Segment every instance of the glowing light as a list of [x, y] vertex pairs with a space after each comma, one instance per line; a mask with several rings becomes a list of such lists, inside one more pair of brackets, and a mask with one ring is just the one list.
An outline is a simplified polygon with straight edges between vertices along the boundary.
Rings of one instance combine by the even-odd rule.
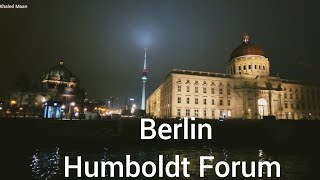
[[0, 107], [0, 110], [2, 110], [2, 107]]
[[132, 37], [135, 39], [133, 39], [136, 44], [141, 47], [149, 47], [156, 41], [160, 34], [159, 28], [160, 29], [162, 29], [155, 24], [151, 23], [149, 24], [137, 24], [133, 30], [132, 33], [133, 33]]
[[71, 102], [70, 105], [71, 106], [75, 106], [75, 102]]
[[61, 108], [64, 109], [67, 107], [64, 105], [62, 105]]
[[133, 104], [131, 110], [132, 115], [134, 113], [136, 108], [136, 104]]
[[57, 106], [59, 104], [55, 103], [54, 102], [54, 106]]
[[41, 102], [44, 102], [42, 103], [46, 102], [46, 98], [44, 97], [42, 97]]
[[11, 100], [10, 104], [13, 105], [17, 104], [18, 103], [14, 100]]
[[23, 108], [21, 107], [18, 109], [23, 110]]

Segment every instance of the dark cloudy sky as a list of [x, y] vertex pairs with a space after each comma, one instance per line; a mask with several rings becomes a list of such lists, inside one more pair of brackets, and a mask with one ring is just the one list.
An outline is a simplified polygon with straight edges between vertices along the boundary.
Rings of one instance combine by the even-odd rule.
[[[286, 1], [273, 0], [258, 1], [254, 0], [214, 1], [196, 0], [192, 1], [164, 0], [151, 0], [141, 1], [137, 0], [77, 1], [67, 1], [18, 1], [22, 4], [27, 4], [29, 9], [0, 9], [0, 55], [1, 63], [0, 74], [1, 78], [0, 97], [5, 98], [16, 74], [20, 72], [27, 72], [33, 81], [40, 81], [43, 74], [51, 67], [58, 63], [57, 58], [61, 55], [65, 60], [65, 65], [80, 78], [81, 86], [87, 90], [89, 97], [99, 99], [111, 96], [123, 98], [127, 96], [140, 98], [142, 85], [140, 77], [143, 66], [143, 59], [144, 47], [149, 48], [148, 57], [149, 80], [147, 86], [147, 91], [149, 95], [169, 71], [174, 68], [218, 72], [225, 72], [225, 65], [233, 49], [242, 42], [242, 34], [246, 32], [252, 36], [251, 40], [262, 47], [270, 60], [272, 73], [278, 73], [285, 78], [306, 80], [319, 83], [316, 71], [319, 69], [319, 45], [320, 35], [318, 6], [315, 1]], [[3, 0], [0, 4], [9, 3]]]

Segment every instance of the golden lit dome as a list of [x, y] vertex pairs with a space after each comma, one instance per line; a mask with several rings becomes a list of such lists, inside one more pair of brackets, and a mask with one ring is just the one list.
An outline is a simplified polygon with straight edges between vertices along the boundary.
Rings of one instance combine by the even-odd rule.
[[243, 43], [234, 50], [231, 55], [230, 60], [231, 60], [237, 57], [248, 55], [258, 55], [265, 56], [263, 49], [259, 47], [259, 46], [252, 43], [250, 43], [250, 36], [248, 34], [244, 34], [243, 39]]
[[73, 75], [71, 71], [64, 66], [64, 63], [62, 58], [61, 57], [59, 64], [49, 69], [49, 71], [45, 74], [44, 79], [45, 80], [55, 80], [68, 82], [73, 81], [77, 81], [77, 78]]

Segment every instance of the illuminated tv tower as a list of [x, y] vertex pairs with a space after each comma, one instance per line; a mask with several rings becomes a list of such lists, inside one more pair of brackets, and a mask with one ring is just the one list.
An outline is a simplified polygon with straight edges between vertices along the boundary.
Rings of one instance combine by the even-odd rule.
[[147, 73], [146, 60], [147, 62], [146, 55], [146, 47], [145, 49], [145, 53], [144, 62], [144, 66], [141, 79], [142, 79], [143, 84], [142, 91], [142, 97], [141, 106], [141, 110], [145, 110], [146, 109], [145, 105], [146, 107], [145, 103], [146, 104], [145, 96], [145, 92], [147, 77]]

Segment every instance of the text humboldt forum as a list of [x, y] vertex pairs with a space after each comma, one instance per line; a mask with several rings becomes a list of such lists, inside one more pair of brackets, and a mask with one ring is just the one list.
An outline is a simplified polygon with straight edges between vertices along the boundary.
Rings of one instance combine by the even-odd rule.
[[[70, 171], [76, 171], [77, 177], [109, 177], [107, 178], [122, 177], [131, 178], [142, 176], [150, 178], [151, 177], [168, 177], [172, 178], [179, 177], [191, 177], [188, 171], [188, 166], [193, 166], [188, 159], [177, 154], [173, 160], [169, 161], [165, 160], [163, 155], [158, 155], [158, 162], [146, 161], [143, 163], [132, 160], [130, 155], [125, 155], [125, 162], [115, 161], [95, 161], [91, 162], [83, 160], [81, 156], [76, 156], [77, 164], [70, 164], [70, 157], [65, 155], [65, 177], [70, 177]], [[199, 156], [199, 177], [205, 177], [205, 172], [210, 170], [214, 171], [217, 176], [222, 178], [227, 177], [237, 177], [237, 176], [249, 178], [254, 177], [264, 177], [262, 176], [271, 177], [280, 177], [280, 164], [276, 161], [268, 162], [270, 161], [261, 161], [257, 162], [253, 161], [249, 162], [243, 161], [234, 161], [230, 162], [222, 161], [214, 162], [214, 156]], [[194, 139], [196, 138], [200, 140], [205, 138], [208, 139], [212, 139], [212, 129], [211, 125], [206, 123], [202, 124], [193, 124], [195, 118], [191, 118], [190, 122], [188, 118], [184, 118], [182, 122], [171, 125], [163, 122], [156, 131], [156, 124], [153, 119], [141, 118], [141, 140], [151, 140], [157, 136], [164, 140], [179, 139], [178, 132], [182, 128], [184, 132], [183, 139]], [[202, 136], [203, 128], [206, 128], [207, 136]], [[275, 169], [275, 174], [272, 174], [272, 169]], [[191, 132], [190, 137], [188, 133], [189, 129]], [[265, 175], [263, 172], [264, 168], [266, 171]], [[196, 135], [196, 130], [197, 128], [198, 135]], [[240, 166], [241, 171], [238, 170]]]

